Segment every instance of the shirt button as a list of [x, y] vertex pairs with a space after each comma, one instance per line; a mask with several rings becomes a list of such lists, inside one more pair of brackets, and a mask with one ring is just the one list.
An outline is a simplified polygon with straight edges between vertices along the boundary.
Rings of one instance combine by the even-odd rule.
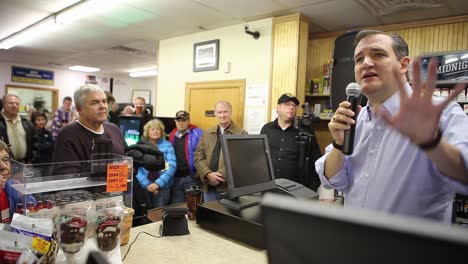
[[280, 148], [280, 152], [281, 151], [284, 149]]
[[278, 160], [281, 160], [281, 158], [278, 158]]
[[281, 139], [281, 141], [284, 141], [284, 139]]

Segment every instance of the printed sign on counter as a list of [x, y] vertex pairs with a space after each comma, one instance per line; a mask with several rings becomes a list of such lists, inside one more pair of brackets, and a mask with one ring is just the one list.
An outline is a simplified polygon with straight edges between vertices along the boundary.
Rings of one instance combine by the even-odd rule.
[[127, 191], [127, 186], [128, 168], [128, 164], [108, 164], [107, 167], [107, 181], [106, 192], [123, 192]]

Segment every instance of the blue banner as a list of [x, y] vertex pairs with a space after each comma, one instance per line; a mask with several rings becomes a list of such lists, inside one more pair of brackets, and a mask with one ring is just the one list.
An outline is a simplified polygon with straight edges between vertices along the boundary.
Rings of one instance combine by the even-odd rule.
[[36, 69], [14, 66], [12, 66], [12, 81], [15, 82], [31, 83], [49, 85], [53, 85], [54, 83], [54, 72], [45, 70]]

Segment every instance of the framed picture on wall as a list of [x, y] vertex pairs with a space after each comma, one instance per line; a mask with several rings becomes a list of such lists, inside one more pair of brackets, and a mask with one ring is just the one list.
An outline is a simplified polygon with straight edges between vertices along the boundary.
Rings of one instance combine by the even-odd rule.
[[218, 39], [208, 41], [196, 43], [194, 45], [193, 72], [210, 71], [214, 70], [218, 70], [219, 60], [219, 39]]
[[145, 99], [146, 104], [151, 104], [151, 91], [149, 90], [138, 90], [134, 89], [133, 91], [132, 89], [132, 103], [137, 97], [141, 97]]

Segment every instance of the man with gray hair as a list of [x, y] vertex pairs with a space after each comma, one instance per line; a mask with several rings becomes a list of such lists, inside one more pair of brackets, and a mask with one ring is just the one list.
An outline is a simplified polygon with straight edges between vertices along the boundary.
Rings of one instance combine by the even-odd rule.
[[19, 115], [20, 98], [16, 95], [12, 94], [4, 94], [3, 99], [4, 105], [2, 114], [0, 116], [0, 138], [6, 143], [11, 145], [11, 149], [14, 156], [14, 159], [20, 162], [29, 163], [33, 157], [34, 136], [35, 134], [33, 126], [26, 118]]
[[124, 155], [126, 145], [119, 128], [115, 125], [107, 121], [108, 109], [106, 94], [99, 86], [92, 84], [85, 84], [75, 91], [74, 95], [74, 99], [79, 116], [79, 119], [62, 128], [57, 138], [54, 161], [57, 162], [87, 160], [91, 159], [92, 154], [98, 154], [103, 152]]

